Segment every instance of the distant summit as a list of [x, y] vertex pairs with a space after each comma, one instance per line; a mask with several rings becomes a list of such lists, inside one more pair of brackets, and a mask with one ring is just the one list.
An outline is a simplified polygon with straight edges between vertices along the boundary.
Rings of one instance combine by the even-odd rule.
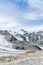
[[43, 39], [43, 31], [33, 32], [31, 33], [30, 31], [30, 33], [24, 30], [25, 29], [21, 29], [19, 30], [14, 32], [5, 30], [0, 30], [0, 34], [3, 35], [9, 35], [10, 34], [14, 36], [17, 40], [22, 41], [32, 42], [36, 42]]
[[11, 34], [6, 30], [0, 30], [0, 34], [2, 35], [6, 35]]
[[[9, 32], [9, 31], [5, 30], [3, 31], [3, 30], [0, 30], [0, 38], [1, 38], [1, 40], [0, 41], [2, 41], [2, 37], [4, 41], [2, 45], [6, 43], [7, 44], [7, 42], [11, 44], [11, 47], [12, 49], [18, 49], [18, 50], [40, 50], [43, 49], [43, 32], [42, 31], [38, 31], [38, 32], [32, 32], [32, 33], [30, 32], [29, 34], [27, 31], [24, 30], [24, 29], [20, 29], [19, 31], [16, 31], [12, 33], [12, 31]], [[4, 38], [2, 36], [4, 36]], [[1, 35], [3, 35], [1, 36]], [[5, 41], [6, 40], [6, 41]]]

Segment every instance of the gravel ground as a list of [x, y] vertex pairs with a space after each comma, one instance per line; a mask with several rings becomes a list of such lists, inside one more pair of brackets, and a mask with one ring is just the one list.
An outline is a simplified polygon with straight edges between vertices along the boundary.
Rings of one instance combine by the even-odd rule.
[[43, 50], [41, 51], [28, 51], [25, 53], [21, 54], [17, 56], [8, 56], [0, 57], [0, 65], [43, 65]]

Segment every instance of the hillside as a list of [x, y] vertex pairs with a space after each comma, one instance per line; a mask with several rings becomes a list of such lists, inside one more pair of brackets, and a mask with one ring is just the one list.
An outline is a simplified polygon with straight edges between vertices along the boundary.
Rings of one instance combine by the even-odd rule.
[[27, 51], [26, 53], [22, 54], [20, 54], [16, 56], [12, 55], [14, 56], [8, 56], [0, 57], [0, 65], [6, 65], [4, 64], [9, 65], [43, 65], [43, 50], [41, 51]]

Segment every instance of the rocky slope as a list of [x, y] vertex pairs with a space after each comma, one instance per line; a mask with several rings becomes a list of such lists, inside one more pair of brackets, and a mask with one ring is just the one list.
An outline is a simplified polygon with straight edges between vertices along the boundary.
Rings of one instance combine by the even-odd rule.
[[0, 57], [0, 65], [6, 65], [4, 64], [9, 65], [43, 65], [43, 50], [41, 51], [27, 51], [26, 53], [20, 54], [17, 56], [8, 56]]
[[23, 50], [17, 50], [12, 48], [12, 43], [7, 41], [5, 38], [6, 37], [0, 34], [0, 56], [2, 56], [6, 55], [4, 56], [8, 55], [12, 55], [22, 53], [26, 52]]
[[40, 50], [42, 49], [38, 46], [36, 46], [38, 45], [34, 43], [36, 42], [32, 43], [31, 41], [31, 43], [24, 40], [20, 41], [22, 40], [19, 40], [14, 36], [10, 34], [11, 35], [6, 35], [5, 39], [9, 42], [12, 43], [12, 47], [13, 49], [22, 50]]

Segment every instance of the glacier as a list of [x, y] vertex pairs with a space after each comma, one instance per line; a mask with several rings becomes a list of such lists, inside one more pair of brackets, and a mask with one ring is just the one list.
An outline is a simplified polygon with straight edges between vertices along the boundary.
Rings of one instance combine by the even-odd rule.
[[12, 49], [12, 44], [9, 42], [5, 40], [7, 39], [3, 38], [6, 36], [0, 35], [0, 56], [8, 55], [12, 55], [16, 54], [25, 53], [26, 51], [27, 50], [23, 51], [25, 50], [20, 50]]

